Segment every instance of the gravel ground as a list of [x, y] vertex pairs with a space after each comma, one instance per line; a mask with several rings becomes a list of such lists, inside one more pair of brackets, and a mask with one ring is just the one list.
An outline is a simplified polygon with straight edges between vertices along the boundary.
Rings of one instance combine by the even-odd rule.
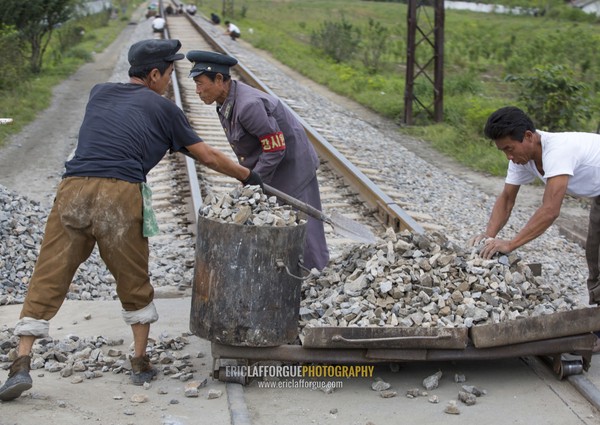
[[[484, 230], [489, 213], [503, 180], [470, 172], [427, 148], [426, 143], [401, 135], [395, 124], [331, 93], [282, 66], [273, 66], [274, 62], [263, 52], [257, 52], [242, 41], [234, 42], [223, 36], [222, 41], [234, 56], [245, 62], [283, 98], [294, 100], [294, 104], [302, 108], [306, 119], [313, 126], [326, 129], [335, 139], [364, 154], [362, 158], [373, 168], [381, 169], [381, 175], [396, 192], [414, 211], [432, 216], [435, 223], [444, 227], [446, 236], [457, 244], [465, 244], [469, 237]], [[26, 226], [29, 239], [38, 244], [43, 228], [20, 221], [19, 211], [9, 206], [19, 202], [22, 196], [28, 197], [34, 208], [46, 209], [50, 204], [55, 187], [60, 178], [63, 162], [76, 143], [76, 136], [89, 90], [98, 81], [127, 81], [127, 49], [134, 41], [151, 37], [150, 22], [142, 19], [137, 25], [131, 25], [120, 38], [119, 49], [112, 52], [109, 60], [99, 56], [94, 64], [88, 64], [56, 90], [53, 106], [0, 150], [0, 184], [7, 188], [1, 192], [14, 201], [4, 203], [5, 212], [0, 218], [4, 230], [12, 222], [11, 235], [18, 240]], [[553, 226], [541, 237], [518, 250], [518, 254], [528, 262], [542, 263], [545, 281], [577, 293], [586, 302], [585, 281], [587, 273], [583, 249], [559, 235], [557, 227]], [[184, 249], [174, 241], [164, 240], [152, 244], [152, 257], [162, 259], [153, 262], [151, 269], [155, 286], [172, 286], [174, 276], [178, 276], [177, 287], [188, 286], [193, 249]], [[0, 305], [21, 302], [33, 261], [11, 268], [29, 247], [20, 242], [11, 243], [11, 254], [2, 253], [0, 279]], [[86, 265], [74, 287], [73, 297], [80, 299], [109, 299], [114, 297], [113, 281], [95, 255]], [[533, 213], [541, 198], [541, 189], [524, 187], [511, 219], [500, 237], [510, 237], [523, 226]], [[569, 201], [564, 209], [581, 220], [588, 214], [578, 201]], [[174, 250], [175, 245], [179, 257], [188, 261], [171, 260], [166, 253]], [[209, 31], [221, 33], [222, 29], [205, 24]], [[9, 236], [2, 235], [2, 247], [7, 248]], [[103, 70], [104, 78], [99, 80], [99, 70]]]

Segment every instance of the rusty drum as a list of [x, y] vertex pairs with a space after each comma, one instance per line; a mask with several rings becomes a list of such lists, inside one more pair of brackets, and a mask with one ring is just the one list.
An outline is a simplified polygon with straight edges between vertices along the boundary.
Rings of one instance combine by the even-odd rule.
[[198, 226], [190, 323], [190, 330], [196, 335], [210, 341], [228, 345], [253, 347], [281, 345], [295, 341], [298, 334], [298, 317], [301, 294], [300, 265], [306, 234], [306, 225], [280, 227], [268, 226], [251, 226], [220, 222], [200, 216], [198, 220]]

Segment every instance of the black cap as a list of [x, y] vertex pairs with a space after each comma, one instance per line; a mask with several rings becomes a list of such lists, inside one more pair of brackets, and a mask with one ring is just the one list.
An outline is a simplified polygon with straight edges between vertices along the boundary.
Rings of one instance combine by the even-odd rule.
[[229, 75], [229, 68], [237, 64], [239, 62], [233, 57], [218, 53], [198, 50], [188, 51], [186, 58], [194, 64], [190, 72], [189, 77], [193, 78], [206, 72], [214, 72]]
[[184, 54], [176, 52], [182, 47], [180, 41], [172, 39], [167, 40], [159, 39], [149, 39], [137, 42], [130, 47], [128, 54], [128, 60], [131, 66], [135, 67], [159, 63], [162, 61], [167, 62], [171, 62], [185, 58]]

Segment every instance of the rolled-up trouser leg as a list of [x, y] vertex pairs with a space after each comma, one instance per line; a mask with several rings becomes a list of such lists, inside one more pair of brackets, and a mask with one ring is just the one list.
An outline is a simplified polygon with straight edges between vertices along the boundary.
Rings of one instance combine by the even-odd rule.
[[585, 250], [589, 274], [587, 284], [590, 304], [600, 304], [600, 264], [599, 266], [600, 254], [600, 197], [596, 197], [592, 199], [592, 203], [590, 211], [588, 232]]
[[141, 324], [148, 324], [153, 323], [157, 321], [159, 317], [153, 301], [145, 307], [139, 310], [135, 311], [127, 311], [123, 310], [122, 315], [124, 320], [128, 325]]
[[34, 336], [38, 338], [43, 338], [49, 336], [49, 321], [41, 319], [36, 319], [29, 317], [22, 317], [17, 323], [14, 330], [14, 335], [23, 336]]

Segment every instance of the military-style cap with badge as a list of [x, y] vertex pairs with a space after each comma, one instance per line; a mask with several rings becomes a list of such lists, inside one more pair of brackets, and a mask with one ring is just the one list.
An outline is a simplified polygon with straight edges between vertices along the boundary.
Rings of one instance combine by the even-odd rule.
[[193, 63], [193, 66], [188, 77], [193, 78], [207, 72], [220, 73], [224, 75], [229, 75], [230, 71], [230, 67], [235, 65], [239, 62], [233, 57], [214, 52], [194, 50], [188, 52], [186, 56], [189, 61]]
[[181, 53], [177, 53], [181, 46], [181, 41], [172, 39], [167, 40], [159, 39], [149, 39], [137, 42], [130, 47], [128, 54], [128, 60], [131, 66], [136, 68], [164, 62], [172, 62], [183, 59], [185, 56]]

